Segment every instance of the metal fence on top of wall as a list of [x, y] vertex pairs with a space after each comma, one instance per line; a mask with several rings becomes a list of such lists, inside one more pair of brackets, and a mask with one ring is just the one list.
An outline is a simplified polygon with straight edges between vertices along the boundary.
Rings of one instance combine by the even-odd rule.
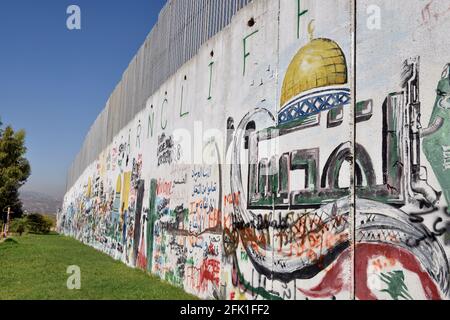
[[87, 135], [80, 151], [69, 169], [67, 180], [67, 191], [71, 188], [84, 171], [113, 140], [120, 130], [133, 119], [135, 115], [144, 108], [147, 100], [155, 91], [187, 61], [193, 57], [204, 43], [228, 25], [236, 12], [253, 0], [169, 0], [160, 13], [158, 21], [153, 28], [123, 75], [121, 80], [109, 98], [104, 109], [93, 124]]

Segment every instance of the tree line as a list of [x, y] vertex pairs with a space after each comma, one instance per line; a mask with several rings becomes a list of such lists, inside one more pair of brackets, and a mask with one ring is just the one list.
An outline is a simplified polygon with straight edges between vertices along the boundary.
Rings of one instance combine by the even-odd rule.
[[25, 157], [27, 150], [25, 143], [25, 139], [26, 135], [24, 130], [15, 131], [10, 125], [4, 126], [0, 118], [0, 208], [4, 221], [4, 214], [9, 206], [12, 212], [13, 212], [11, 218], [19, 218], [23, 215], [23, 210], [19, 192], [20, 188], [25, 184], [31, 173], [31, 168], [29, 162]]

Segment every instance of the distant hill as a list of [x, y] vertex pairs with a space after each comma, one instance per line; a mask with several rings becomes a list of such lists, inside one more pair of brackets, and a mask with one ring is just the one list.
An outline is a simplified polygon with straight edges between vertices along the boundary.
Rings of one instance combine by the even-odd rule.
[[59, 208], [61, 208], [62, 200], [42, 193], [30, 191], [21, 191], [20, 197], [23, 204], [23, 208], [30, 213], [52, 214], [56, 214]]

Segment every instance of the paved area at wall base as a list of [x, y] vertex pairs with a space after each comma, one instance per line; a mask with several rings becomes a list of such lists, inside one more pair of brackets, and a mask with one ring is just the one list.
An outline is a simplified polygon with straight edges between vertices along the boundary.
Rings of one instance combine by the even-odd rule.
[[[69, 238], [54, 234], [45, 236], [31, 235], [16, 237], [0, 244], [0, 300], [31, 299], [80, 300], [91, 299], [95, 300], [108, 299], [133, 300], [167, 300], [196, 299], [182, 290], [165, 283], [139, 270], [134, 270], [91, 248]], [[76, 273], [67, 273], [69, 266], [79, 266], [81, 273], [81, 290], [69, 290], [67, 284], [70, 277]], [[68, 282], [76, 285], [76, 280]]]

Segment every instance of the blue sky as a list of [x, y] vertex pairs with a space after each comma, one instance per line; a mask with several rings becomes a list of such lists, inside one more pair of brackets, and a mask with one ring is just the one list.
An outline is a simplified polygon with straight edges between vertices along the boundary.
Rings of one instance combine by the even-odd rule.
[[[10, 124], [16, 129], [26, 129], [28, 156], [32, 167], [32, 175], [24, 189], [41, 192], [60, 197], [64, 194], [67, 169], [80, 148], [88, 130], [104, 106], [109, 96], [120, 79], [123, 73], [156, 21], [159, 13], [166, 1], [162, 0], [0, 0], [0, 116], [4, 124]], [[81, 8], [82, 30], [69, 31], [66, 26], [67, 14], [67, 7], [74, 4]]]

